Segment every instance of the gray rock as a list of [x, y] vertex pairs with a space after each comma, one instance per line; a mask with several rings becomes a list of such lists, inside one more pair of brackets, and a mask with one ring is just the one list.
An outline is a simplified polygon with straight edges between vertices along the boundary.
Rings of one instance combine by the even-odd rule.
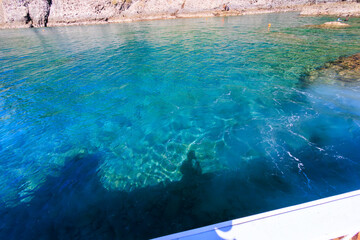
[[347, 17], [345, 16], [359, 17], [360, 15], [360, 4], [355, 2], [342, 2], [327, 1], [326, 3], [322, 4], [314, 5], [310, 5], [303, 8], [300, 14], [304, 16], [316, 16], [323, 15], [340, 16]]
[[[166, 18], [186, 17], [219, 16], [238, 15], [246, 13], [259, 13], [283, 11], [297, 11], [307, 6], [311, 8], [318, 5], [311, 5], [315, 0], [0, 0], [0, 24], [5, 24], [9, 27], [37, 27], [76, 24], [92, 23], [115, 22], [138, 20]], [[229, 11], [223, 11], [223, 3], [230, 7]], [[328, 0], [325, 2], [336, 2], [342, 0]]]
[[114, 16], [119, 10], [122, 6], [115, 0], [88, 0], [84, 1], [78, 0], [53, 0], [50, 11], [49, 23], [67, 23], [88, 21], [95, 20], [105, 20], [110, 17]]
[[25, 25], [28, 23], [28, 14], [29, 16], [27, 4], [28, 6], [28, 0], [3, 0], [2, 3], [4, 14], [3, 13], [4, 22], [7, 23]]
[[4, 13], [3, 8], [2, 1], [0, 0], [0, 24], [3, 24], [5, 20], [4, 19]]
[[7, 24], [11, 24], [16, 27], [23, 26], [46, 27], [47, 21], [49, 15], [50, 5], [48, 0], [2, 0], [3, 16], [3, 22]]
[[32, 23], [32, 26], [37, 27], [45, 27], [47, 24], [50, 8], [50, 5], [48, 0], [30, 0], [28, 6], [28, 11], [31, 23]]

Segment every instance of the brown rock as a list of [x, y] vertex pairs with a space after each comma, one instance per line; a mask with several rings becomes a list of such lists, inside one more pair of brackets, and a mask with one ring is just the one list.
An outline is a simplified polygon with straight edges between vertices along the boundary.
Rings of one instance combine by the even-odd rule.
[[305, 81], [308, 82], [323, 81], [331, 83], [336, 81], [347, 82], [360, 82], [360, 53], [354, 55], [346, 57], [342, 57], [332, 62], [327, 63], [322, 67], [311, 72], [305, 77]]
[[351, 26], [348, 24], [336, 21], [332, 21], [334, 22], [325, 22], [324, 24], [316, 25], [308, 25], [305, 27], [314, 28], [331, 29], [337, 29], [349, 27]]

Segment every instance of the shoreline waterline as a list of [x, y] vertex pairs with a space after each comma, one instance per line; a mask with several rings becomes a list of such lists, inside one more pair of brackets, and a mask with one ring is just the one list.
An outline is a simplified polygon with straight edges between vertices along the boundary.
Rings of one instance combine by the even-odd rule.
[[[78, 20], [62, 22], [49, 22], [46, 27], [80, 26], [91, 25], [103, 25], [117, 23], [125, 23], [138, 22], [149, 21], [166, 20], [181, 19], [202, 18], [225, 17], [255, 15], [276, 13], [297, 12], [301, 12], [303, 5], [298, 6], [274, 8], [265, 9], [267, 8], [254, 9], [238, 10], [223, 11], [219, 10], [213, 11], [208, 11], [188, 13], [181, 13], [176, 15], [166, 14], [154, 15], [138, 17], [133, 17], [113, 18], [94, 20]], [[0, 30], [5, 29], [18, 29], [29, 28], [21, 24], [0, 24]]]
[[[334, 11], [340, 7], [344, 6], [348, 8], [352, 6], [351, 4], [355, 4], [357, 3], [337, 2], [335, 3], [328, 3], [306, 4], [269, 8], [258, 8], [236, 9], [230, 9], [229, 11], [219, 10], [208, 10], [196, 12], [191, 12], [169, 13], [135, 16], [113, 17], [94, 19], [82, 19], [66, 21], [56, 20], [49, 21], [46, 27], [76, 26], [89, 25], [100, 25], [112, 23], [124, 23], [146, 21], [180, 19], [193, 18], [202, 18], [221, 17], [240, 16], [264, 14], [276, 13], [297, 12], [302, 16], [349, 16], [360, 17], [360, 12], [347, 13], [348, 9], [344, 9], [335, 14]], [[5, 23], [0, 25], [0, 29], [8, 29], [27, 28], [30, 26], [20, 23]], [[326, 11], [323, 11], [325, 7]]]

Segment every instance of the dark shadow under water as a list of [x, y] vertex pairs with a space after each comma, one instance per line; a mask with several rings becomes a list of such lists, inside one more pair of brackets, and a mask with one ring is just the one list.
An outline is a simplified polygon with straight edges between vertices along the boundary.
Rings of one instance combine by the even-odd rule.
[[[131, 192], [106, 190], [101, 183], [97, 172], [98, 166], [101, 161], [101, 154], [88, 154], [80, 155], [68, 160], [60, 174], [56, 177], [48, 177], [43, 185], [34, 192], [31, 201], [12, 207], [0, 208], [0, 239], [132, 239], [147, 239], [211, 224], [307, 201], [312, 199], [302, 199], [294, 198], [294, 188], [266, 159], [256, 159], [244, 165], [244, 169], [217, 173], [202, 173], [200, 166], [196, 159], [195, 152], [190, 151], [180, 170], [183, 175], [181, 181], [151, 186], [135, 190]], [[273, 201], [283, 197], [285, 201]]]

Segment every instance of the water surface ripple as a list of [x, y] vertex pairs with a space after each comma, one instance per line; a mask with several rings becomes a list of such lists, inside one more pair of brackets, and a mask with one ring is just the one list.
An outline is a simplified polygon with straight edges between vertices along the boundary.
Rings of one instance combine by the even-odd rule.
[[[301, 82], [303, 74], [341, 56], [360, 52], [360, 19], [350, 19], [351, 28], [338, 30], [309, 29], [302, 26], [309, 24], [318, 24], [332, 19], [326, 18], [299, 17], [294, 13], [223, 18], [193, 19], [130, 23], [96, 26], [84, 26], [38, 29], [6, 30], [0, 32], [0, 239], [145, 239], [231, 219], [358, 189], [360, 185], [360, 111], [359, 82], [347, 83], [321, 81], [306, 85]], [[272, 23], [271, 32], [267, 31], [267, 23]]]

